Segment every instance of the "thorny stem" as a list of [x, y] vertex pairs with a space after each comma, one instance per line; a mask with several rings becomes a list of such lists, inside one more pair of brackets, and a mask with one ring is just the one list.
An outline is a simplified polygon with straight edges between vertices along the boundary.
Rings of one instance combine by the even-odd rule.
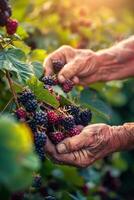
[[18, 102], [16, 93], [13, 87], [12, 78], [11, 80], [10, 75], [8, 71], [6, 69], [6, 75], [10, 88], [14, 98], [14, 100], [16, 104], [17, 108], [19, 108], [19, 103]]

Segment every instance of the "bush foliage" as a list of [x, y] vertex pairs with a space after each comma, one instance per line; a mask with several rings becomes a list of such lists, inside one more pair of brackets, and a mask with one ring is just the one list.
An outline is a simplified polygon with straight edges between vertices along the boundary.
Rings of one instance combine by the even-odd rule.
[[[3, 200], [8, 199], [43, 200], [47, 195], [54, 196], [59, 200], [63, 199], [66, 200], [72, 199], [77, 200], [126, 200], [132, 200], [134, 195], [134, 188], [133, 184], [134, 172], [134, 164], [133, 152], [118, 153], [97, 162], [92, 166], [86, 169], [77, 169], [72, 167], [56, 165], [47, 159], [45, 162], [41, 163], [35, 152], [30, 129], [25, 125], [19, 123], [12, 117], [12, 113], [15, 107], [13, 91], [18, 92], [22, 91], [22, 88], [28, 85], [34, 92], [37, 98], [51, 105], [56, 108], [58, 107], [58, 101], [46, 91], [42, 91], [42, 85], [38, 80], [43, 73], [43, 68], [42, 64], [47, 55], [62, 45], [66, 44], [78, 48], [89, 48], [95, 51], [109, 47], [115, 43], [133, 34], [134, 28], [134, 18], [133, 14], [129, 8], [124, 8], [114, 12], [110, 7], [101, 6], [97, 8], [94, 4], [88, 1], [75, 1], [67, 0], [63, 1], [51, 0], [26, 1], [20, 0], [19, 1], [11, 0], [13, 15], [20, 23], [16, 35], [8, 36], [4, 28], [0, 28], [0, 113], [0, 196]], [[134, 121], [134, 95], [133, 78], [121, 81], [114, 81], [106, 83], [96, 83], [91, 85], [87, 88], [77, 87], [69, 94], [69, 99], [75, 101], [81, 105], [91, 109], [93, 113], [92, 123], [96, 123], [103, 122], [112, 125], [116, 125], [130, 121]], [[42, 188], [37, 190], [32, 187], [33, 178], [35, 173], [41, 174], [42, 180]], [[66, 95], [57, 89], [62, 96], [64, 102], [68, 101]], [[12, 89], [9, 80], [10, 74], [12, 85]]]

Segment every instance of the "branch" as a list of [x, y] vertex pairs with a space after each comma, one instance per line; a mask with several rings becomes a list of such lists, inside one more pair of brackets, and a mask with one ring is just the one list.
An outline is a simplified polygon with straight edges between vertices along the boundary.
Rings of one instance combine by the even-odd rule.
[[13, 87], [13, 83], [9, 73], [6, 69], [6, 77], [8, 81], [12, 94], [13, 94], [14, 100], [16, 104], [17, 108], [19, 108], [19, 103], [18, 102], [16, 93]]

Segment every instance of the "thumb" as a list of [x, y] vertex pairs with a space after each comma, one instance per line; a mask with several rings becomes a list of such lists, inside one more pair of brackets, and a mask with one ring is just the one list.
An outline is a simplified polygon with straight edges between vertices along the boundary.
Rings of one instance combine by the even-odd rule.
[[77, 76], [78, 72], [78, 70], [79, 66], [74, 63], [76, 62], [72, 61], [70, 62], [64, 66], [60, 72], [59, 71], [58, 78], [61, 83], [62, 83], [66, 81], [68, 78], [70, 80]]
[[82, 133], [73, 137], [69, 138], [68, 138], [64, 140], [59, 144], [58, 144], [56, 148], [59, 153], [67, 153], [79, 150], [83, 148], [87, 143], [87, 134], [83, 134], [83, 131]]

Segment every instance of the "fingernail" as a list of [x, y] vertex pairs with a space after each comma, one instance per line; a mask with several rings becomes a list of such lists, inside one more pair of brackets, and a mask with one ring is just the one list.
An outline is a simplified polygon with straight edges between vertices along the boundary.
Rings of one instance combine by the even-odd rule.
[[59, 153], [67, 153], [67, 149], [65, 144], [59, 144], [57, 147], [57, 149]]
[[61, 83], [65, 82], [66, 79], [65, 78], [63, 75], [59, 75], [59, 77], [58, 77], [60, 82], [63, 82]]

